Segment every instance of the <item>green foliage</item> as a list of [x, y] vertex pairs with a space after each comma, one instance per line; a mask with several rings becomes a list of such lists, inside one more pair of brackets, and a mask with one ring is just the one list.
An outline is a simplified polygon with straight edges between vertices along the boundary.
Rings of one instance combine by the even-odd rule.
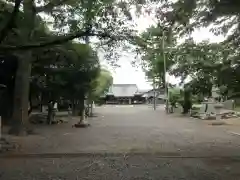
[[191, 108], [192, 107], [192, 103], [194, 100], [191, 91], [192, 91], [190, 87], [187, 84], [186, 86], [185, 84], [184, 89], [176, 88], [177, 87], [169, 89], [169, 101], [172, 107], [175, 107], [177, 103], [181, 105], [183, 109], [183, 114], [187, 114]]
[[[239, 11], [240, 3], [235, 0], [177, 0], [170, 3], [168, 1], [162, 2], [162, 7], [166, 6], [164, 13], [163, 11], [157, 12], [164, 20], [164, 24], [171, 24], [175, 31], [181, 34], [191, 33], [194, 30], [200, 27], [205, 27], [211, 25], [209, 24], [215, 25], [211, 30], [217, 34], [228, 34], [234, 26], [237, 27], [239, 23], [237, 20], [238, 19], [240, 10]], [[232, 32], [229, 37], [237, 33], [238, 33], [236, 28]]]
[[[239, 21], [240, 15], [240, 2], [233, 0], [179, 0], [175, 1], [162, 1], [159, 6], [156, 3], [156, 16], [162, 26], [168, 29], [171, 29], [172, 38], [186, 38], [185, 42], [172, 48], [174, 62], [172, 68], [168, 71], [173, 75], [181, 77], [183, 82], [186, 78], [191, 79], [190, 85], [193, 93], [202, 96], [210, 96], [212, 87], [215, 86], [220, 87], [226, 87], [223, 94], [225, 96], [230, 93], [236, 93], [240, 91], [239, 81], [240, 83], [239, 74], [239, 41], [240, 33], [239, 29], [240, 25]], [[219, 43], [202, 42], [197, 44], [191, 39], [187, 39], [195, 29], [207, 27], [216, 35], [223, 35], [227, 38], [223, 42]]]
[[[165, 69], [164, 64], [166, 61], [166, 71], [168, 71], [173, 63], [172, 59], [173, 55], [171, 51], [170, 52], [171, 47], [175, 44], [172, 38], [171, 31], [163, 28], [162, 26], [158, 25], [157, 26], [153, 26], [149, 28], [137, 39], [136, 40], [136, 44], [138, 45], [140, 53], [142, 56], [142, 66], [145, 72], [146, 72], [146, 75], [151, 81], [154, 77], [159, 87], [164, 87], [165, 85]], [[164, 59], [165, 57], [165, 61], [164, 63]]]
[[175, 104], [181, 101], [181, 90], [178, 88], [170, 88], [168, 94], [169, 92], [169, 101], [172, 106], [173, 106], [177, 105]]
[[[6, 38], [12, 37], [12, 32], [17, 32], [15, 39], [20, 41], [21, 37], [24, 33], [24, 29], [27, 25], [32, 27], [32, 34], [37, 28], [38, 22], [35, 20], [39, 19], [45, 25], [50, 25], [52, 32], [55, 36], [45, 38], [43, 37], [29, 41], [27, 38], [19, 44], [16, 43], [10, 44], [6, 42], [0, 45], [0, 50], [15, 50], [19, 49], [24, 50], [63, 43], [76, 38], [83, 40], [87, 37], [95, 36], [104, 44], [104, 48], [112, 49], [121, 42], [127, 40], [134, 34], [134, 24], [132, 20], [132, 13], [130, 13], [131, 8], [137, 4], [132, 1], [128, 3], [126, 2], [120, 2], [113, 0], [84, 0], [80, 1], [74, 0], [62, 0], [58, 1], [52, 0], [41, 0], [41, 2], [36, 2], [28, 0], [22, 0], [21, 6], [23, 7], [20, 13], [13, 13], [11, 0], [7, 0], [6, 2], [0, 2], [0, 5], [4, 7], [0, 10], [6, 10], [9, 14], [11, 11], [15, 18], [14, 26], [9, 27], [6, 36]], [[0, 30], [12, 19], [5, 18], [3, 23], [0, 24]], [[142, 6], [139, 3], [138, 6]], [[20, 18], [23, 21], [19, 21]], [[107, 45], [111, 44], [111, 46]]]
[[191, 89], [193, 94], [197, 94], [201, 96], [211, 96], [211, 91], [213, 86], [222, 87], [220, 86], [225, 86], [235, 92], [239, 91], [239, 87], [237, 73], [238, 75], [237, 68], [239, 67], [238, 63], [235, 58], [231, 58], [234, 53], [231, 49], [225, 49], [223, 45], [220, 42], [219, 44], [215, 43], [209, 44], [209, 42], [204, 42], [196, 44], [191, 40], [189, 40], [184, 43], [176, 47], [175, 52], [175, 64], [171, 70], [170, 69], [170, 74], [181, 77], [183, 83], [186, 78], [190, 78], [189, 86]]
[[32, 77], [32, 81], [35, 85], [34, 87], [38, 89], [44, 93], [47, 97], [47, 99], [58, 100], [60, 97], [71, 100], [74, 99], [83, 99], [87, 92], [91, 90], [91, 84], [92, 80], [96, 78], [98, 74], [100, 67], [96, 54], [89, 46], [82, 44], [72, 43], [68, 43], [63, 46], [46, 50], [38, 51], [36, 55], [39, 59], [33, 63]]
[[111, 74], [108, 70], [104, 69], [101, 69], [99, 74], [95, 81], [94, 87], [96, 87], [93, 90], [92, 97], [93, 95], [93, 99], [97, 100], [98, 99], [106, 93], [111, 85], [112, 85], [113, 81], [113, 78]]

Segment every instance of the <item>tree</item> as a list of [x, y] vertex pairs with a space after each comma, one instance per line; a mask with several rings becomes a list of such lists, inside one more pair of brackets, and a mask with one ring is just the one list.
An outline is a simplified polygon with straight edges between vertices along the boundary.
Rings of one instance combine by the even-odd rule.
[[[202, 42], [197, 44], [191, 40], [189, 40], [184, 43], [176, 47], [175, 56], [175, 64], [170, 71], [171, 74], [177, 76], [182, 77], [182, 82], [184, 82], [186, 78], [190, 79], [191, 89], [193, 94], [207, 97], [211, 96], [211, 93], [213, 86], [218, 87], [226, 87], [231, 92], [239, 92], [239, 81], [237, 77], [237, 70], [239, 66], [235, 58], [230, 57], [235, 55], [233, 49], [226, 49], [222, 43], [216, 43]], [[226, 96], [227, 91], [224, 95]]]
[[[33, 53], [30, 49], [51, 46], [71, 40], [75, 38], [83, 38], [92, 36], [96, 36], [113, 40], [124, 40], [131, 31], [129, 27], [125, 28], [125, 23], [130, 22], [130, 14], [128, 13], [126, 3], [120, 3], [113, 1], [97, 1], [93, 0], [90, 4], [86, 1], [65, 0], [61, 1], [42, 1], [40, 7], [33, 0], [15, 0], [14, 9], [11, 11], [11, 0], [5, 2], [1, 2], [5, 13], [8, 14], [11, 12], [9, 19], [4, 20], [1, 30], [1, 40], [0, 51], [25, 50], [21, 57], [19, 55], [18, 69], [15, 81], [15, 92], [13, 118], [15, 125], [11, 132], [18, 134], [24, 131], [26, 122], [28, 118], [27, 108], [28, 109], [29, 79], [31, 72], [31, 68], [33, 57]], [[54, 19], [52, 27], [58, 30], [55, 34], [60, 34], [50, 37], [48, 35], [40, 36], [36, 32], [40, 21], [42, 21], [43, 26], [45, 26], [44, 19], [39, 16], [40, 13], [46, 13]], [[21, 13], [19, 13], [19, 8], [22, 4], [22, 8]], [[15, 21], [18, 17], [23, 21]], [[87, 24], [91, 18], [91, 24]], [[118, 18], [119, 15], [122, 18]]]
[[[211, 57], [215, 56], [212, 60], [209, 56], [207, 61], [205, 60], [204, 64], [208, 63], [208, 64], [214, 60], [213, 66], [208, 65], [208, 68], [201, 66], [205, 69], [216, 69], [214, 73], [216, 73], [219, 75], [213, 75], [215, 79], [214, 79], [209, 82], [218, 86], [225, 85], [234, 89], [238, 89], [237, 86], [238, 79], [236, 77], [237, 72], [236, 72], [239, 62], [238, 63], [240, 49], [239, 48], [239, 39], [240, 35], [239, 26], [240, 28], [239, 19], [239, 11], [240, 3], [235, 0], [178, 0], [170, 2], [166, 1], [161, 3], [162, 10], [157, 8], [156, 9], [157, 16], [162, 25], [170, 25], [174, 34], [179, 37], [188, 37], [194, 30], [199, 29], [204, 27], [208, 27], [214, 34], [218, 35], [220, 34], [226, 37], [224, 41], [220, 43], [214, 43], [206, 42], [203, 44], [198, 45], [198, 55], [200, 51], [199, 47], [204, 47], [203, 53], [207, 52], [212, 54]], [[205, 81], [207, 77], [202, 75], [208, 73], [202, 73], [197, 75], [199, 80], [203, 80]], [[191, 52], [196, 51], [190, 46], [193, 44], [188, 41], [186, 42], [190, 44], [189, 49]], [[203, 63], [201, 59], [195, 60], [196, 64], [197, 62]], [[217, 61], [215, 57], [219, 58]], [[205, 49], [209, 47], [209, 50]], [[231, 83], [228, 81], [231, 80]], [[219, 50], [215, 49], [218, 48]]]
[[[168, 71], [173, 63], [172, 58], [171, 48], [174, 44], [174, 42], [172, 38], [171, 30], [163, 27], [158, 24], [158, 25], [150, 27], [144, 32], [141, 35], [136, 41], [136, 46], [137, 44], [139, 48], [138, 50], [142, 56], [142, 66], [145, 72], [146, 72], [146, 76], [150, 79], [157, 78], [155, 79], [159, 87], [164, 87], [165, 85], [165, 69], [164, 64], [166, 61], [166, 70]], [[165, 61], [164, 63], [164, 59], [165, 57]]]
[[175, 87], [168, 89], [169, 99], [168, 98], [169, 103], [171, 106], [170, 112], [172, 113], [173, 112], [173, 108], [175, 108], [177, 103], [181, 102], [181, 90], [179, 88]]
[[112, 84], [113, 82], [113, 78], [111, 74], [112, 73], [107, 70], [103, 68], [102, 67], [98, 76], [94, 81], [93, 87], [92, 98], [93, 100], [97, 100], [107, 92], [109, 88]]
[[[202, 96], [211, 96], [211, 91], [213, 86], [221, 87], [227, 87], [228, 93], [225, 88], [224, 95], [235, 92], [239, 92], [239, 74], [237, 70], [239, 67], [239, 40], [240, 34], [239, 13], [240, 2], [233, 0], [220, 0], [216, 1], [208, 0], [179, 0], [175, 1], [166, 1], [156, 2], [154, 8], [156, 11], [156, 19], [159, 24], [166, 29], [170, 30], [172, 39], [177, 39], [182, 38], [186, 41], [179, 43], [173, 48], [171, 48], [173, 64], [168, 71], [170, 74], [181, 77], [183, 82], [188, 78], [192, 79], [188, 84], [188, 92]], [[223, 42], [219, 43], [202, 42], [197, 44], [190, 38], [193, 31], [203, 27], [208, 27], [211, 31], [217, 35], [222, 34], [226, 36], [226, 38]], [[156, 74], [156, 73], [153, 67], [156, 67], [156, 60], [155, 60], [150, 67], [147, 67], [151, 76]], [[147, 54], [145, 59], [156, 59], [152, 54], [153, 50], [152, 49], [151, 55]], [[152, 41], [145, 44], [141, 42], [146, 49], [151, 46], [153, 41]], [[162, 31], [158, 29], [155, 33], [161, 33]], [[190, 97], [188, 94], [186, 97]]]
[[[100, 69], [98, 58], [95, 53], [88, 45], [73, 43], [68, 43], [57, 48], [56, 47], [48, 50], [44, 50], [35, 55], [39, 57], [40, 59], [36, 61], [33, 65], [32, 81], [36, 88], [34, 89], [39, 89], [40, 91], [48, 102], [57, 102], [60, 97], [70, 101], [72, 105], [73, 113], [75, 115], [82, 111], [84, 106], [83, 104], [85, 97], [90, 90], [91, 92], [91, 83], [97, 76]], [[49, 110], [49, 117], [53, 117], [50, 113], [54, 113]]]
[[[73, 108], [73, 113], [74, 111], [74, 106], [75, 108], [79, 106], [79, 111], [81, 115], [82, 121], [85, 116], [85, 111], [84, 100], [91, 92], [93, 87], [92, 86], [92, 82], [98, 77], [100, 69], [100, 66], [98, 58], [96, 52], [92, 50], [89, 46], [85, 45], [86, 49], [84, 50], [83, 51], [83, 47], [75, 44], [76, 51], [78, 54], [78, 59], [82, 59], [83, 61], [84, 62], [77, 61], [78, 63], [77, 64], [75, 73], [71, 73], [69, 77], [68, 75], [66, 82], [71, 83], [66, 85], [72, 87], [70, 92], [67, 93], [71, 95], [71, 97]], [[67, 86], [66, 89], [68, 89]]]
[[[19, 7], [23, 4], [25, 8], [22, 12], [24, 20], [24, 14], [27, 13], [34, 15], [31, 22], [35, 25], [33, 20], [41, 16], [38, 14], [44, 13], [53, 19], [50, 23], [52, 24], [54, 29], [57, 29], [58, 37], [40, 39], [30, 42], [26, 42], [20, 45], [12, 44], [4, 44], [0, 46], [0, 50], [25, 50], [63, 43], [76, 38], [84, 38], [87, 36], [96, 36], [102, 39], [108, 39], [112, 41], [117, 40], [125, 40], [132, 36], [133, 31], [132, 14], [129, 12], [131, 7], [137, 4], [140, 7], [142, 3], [133, 1], [130, 2], [130, 6], [127, 6], [128, 2], [126, 1], [119, 2], [112, 0], [103, 0], [99, 1], [93, 0], [90, 1], [86, 0], [79, 1], [73, 0], [67, 0], [57, 1], [53, 0], [49, 1], [42, 0], [41, 5], [39, 5], [35, 2], [27, 0], [14, 0], [15, 5], [12, 12], [10, 18], [4, 20], [2, 30], [6, 31], [3, 38], [6, 38], [10, 32], [21, 28], [22, 25], [16, 21], [12, 26], [7, 26], [10, 22], [18, 17]], [[1, 6], [9, 12], [12, 10], [11, 5], [13, 0], [7, 0], [5, 3], [1, 2]], [[45, 19], [41, 18], [45, 25], [49, 23]], [[124, 26], [128, 23], [128, 27]]]
[[169, 100], [172, 106], [175, 106], [177, 102], [179, 102], [181, 97], [180, 94], [181, 90], [179, 88], [175, 87], [170, 89], [169, 90]]
[[[29, 82], [31, 66], [32, 56], [30, 51], [23, 53], [12, 53], [17, 56], [18, 62], [18, 69], [15, 78], [15, 88], [13, 104], [14, 104], [13, 111], [13, 115], [14, 123], [13, 127], [10, 132], [13, 132], [17, 134], [26, 130], [23, 126], [23, 119], [27, 119], [28, 115], [28, 106], [29, 86]], [[22, 31], [17, 31], [12, 29], [11, 32], [5, 33], [9, 36], [4, 37], [3, 35], [1, 38], [2, 39], [1, 44], [19, 44], [19, 41], [23, 43], [30, 37], [28, 32], [32, 31], [33, 27], [31, 24], [27, 24], [33, 17], [30, 12], [26, 10], [27, 8], [26, 3], [23, 9], [25, 9], [27, 14], [21, 13], [15, 19], [16, 24], [10, 25], [15, 27], [17, 23], [21, 24], [21, 28], [18, 29]], [[36, 18], [34, 23], [36, 23], [35, 29], [34, 33], [31, 33], [31, 40], [35, 40], [46, 35], [44, 31], [44, 25], [40, 22], [39, 18]], [[1, 18], [3, 18], [1, 25], [4, 32], [4, 27], [5, 17], [9, 15], [9, 7], [12, 7], [8, 4], [4, 3], [1, 1], [0, 5], [4, 7], [1, 12]], [[0, 51], [4, 54], [6, 52]]]
[[96, 78], [92, 80], [91, 85], [91, 89], [89, 93], [88, 92], [89, 97], [89, 101], [90, 107], [88, 107], [88, 114], [89, 116], [93, 116], [93, 102], [99, 102], [99, 101], [103, 95], [107, 92], [109, 88], [112, 84], [113, 82], [113, 78], [110, 71], [107, 70], [103, 68], [101, 68]]
[[166, 24], [170, 24], [173, 29], [178, 32], [182, 35], [187, 33], [191, 33], [194, 30], [201, 27], [206, 27], [212, 24], [212, 31], [217, 34], [221, 33], [225, 34], [229, 34], [229, 38], [233, 40], [233, 39], [237, 38], [236, 34], [239, 34], [238, 29], [239, 22], [238, 21], [239, 15], [240, 9], [239, 11], [240, 3], [236, 0], [176, 0], [178, 1], [167, 2], [169, 1], [162, 2], [161, 5], [162, 9], [156, 9], [157, 15], [162, 22]]

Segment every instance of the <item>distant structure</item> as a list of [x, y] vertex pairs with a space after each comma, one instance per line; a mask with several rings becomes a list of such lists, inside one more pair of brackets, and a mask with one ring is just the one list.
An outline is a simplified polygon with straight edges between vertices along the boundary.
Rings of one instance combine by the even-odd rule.
[[[139, 90], [136, 84], [113, 84], [109, 89], [108, 91], [102, 98], [106, 105], [107, 104], [141, 104], [146, 103], [150, 104], [154, 102], [154, 89], [146, 91]], [[165, 94], [164, 89], [156, 89], [155, 91], [156, 99], [156, 103], [159, 104], [163, 104], [165, 101]]]
[[[163, 88], [159, 89], [157, 89], [155, 90], [156, 102], [158, 104], [164, 104], [166, 99], [165, 94], [165, 92]], [[142, 97], [146, 99], [146, 103], [153, 103], [154, 99], [154, 89], [152, 89], [148, 91], [143, 93], [142, 96]]]
[[137, 104], [144, 103], [146, 98], [142, 97], [143, 93], [144, 92], [140, 92], [136, 84], [113, 84], [109, 89], [104, 98], [106, 104]]

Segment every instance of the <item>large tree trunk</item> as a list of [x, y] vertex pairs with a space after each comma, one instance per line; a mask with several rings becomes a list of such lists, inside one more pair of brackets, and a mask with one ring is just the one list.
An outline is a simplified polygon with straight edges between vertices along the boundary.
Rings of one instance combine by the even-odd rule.
[[[31, 69], [32, 53], [29, 49], [29, 51], [21, 55], [21, 56], [18, 60], [19, 62], [15, 80], [14, 101], [14, 106], [12, 120], [13, 125], [9, 132], [9, 133], [17, 135], [24, 135], [28, 133], [30, 133], [28, 125], [28, 102], [30, 81]], [[21, 36], [20, 40], [24, 43], [30, 43], [34, 35], [35, 21], [36, 15], [34, 1], [32, 0], [24, 0], [23, 3], [23, 11], [24, 23], [21, 28]]]
[[90, 108], [89, 116], [92, 117], [93, 117], [93, 101], [91, 101]]
[[80, 104], [79, 108], [80, 114], [80, 122], [78, 123], [82, 123], [85, 119], [85, 104], [84, 99], [82, 100], [80, 100]]
[[43, 96], [41, 91], [40, 94], [40, 98], [39, 96], [40, 105], [39, 103], [40, 112], [43, 112]]
[[31, 55], [28, 54], [30, 53], [26, 53], [25, 59], [21, 58], [19, 60], [19, 66], [16, 74], [15, 83], [14, 98], [13, 102], [14, 102], [13, 108], [12, 123], [12, 127], [9, 132], [11, 134], [20, 135], [24, 135], [28, 133], [29, 133], [28, 120], [28, 111], [29, 83], [30, 85], [29, 80], [31, 72]]
[[76, 124], [76, 127], [84, 127], [82, 128], [87, 127], [89, 126], [89, 124], [86, 118], [85, 113], [85, 103], [84, 99], [80, 101], [81, 107], [81, 113], [80, 120], [78, 124]]
[[30, 90], [29, 97], [29, 103], [28, 112], [28, 116], [30, 116], [32, 112], [33, 108], [32, 101], [32, 95]]
[[47, 122], [50, 126], [54, 121], [55, 117], [54, 107], [54, 103], [52, 100], [50, 103], [49, 101], [48, 108]]

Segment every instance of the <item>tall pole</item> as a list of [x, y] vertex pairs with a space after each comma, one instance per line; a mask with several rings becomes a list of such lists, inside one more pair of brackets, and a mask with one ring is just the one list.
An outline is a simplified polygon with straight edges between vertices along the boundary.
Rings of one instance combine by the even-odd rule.
[[165, 34], [163, 29], [162, 44], [163, 59], [164, 63], [164, 77], [165, 83], [164, 81], [165, 89], [165, 97], [166, 105], [166, 109], [165, 109], [168, 114], [168, 103], [169, 105], [168, 100], [168, 88], [167, 77], [166, 72], [167, 74], [167, 68], [165, 54]]
[[153, 102], [154, 100], [153, 105], [153, 109], [156, 110], [156, 90], [155, 81], [155, 77], [153, 77], [153, 92], [154, 96], [153, 99], [154, 97]]

